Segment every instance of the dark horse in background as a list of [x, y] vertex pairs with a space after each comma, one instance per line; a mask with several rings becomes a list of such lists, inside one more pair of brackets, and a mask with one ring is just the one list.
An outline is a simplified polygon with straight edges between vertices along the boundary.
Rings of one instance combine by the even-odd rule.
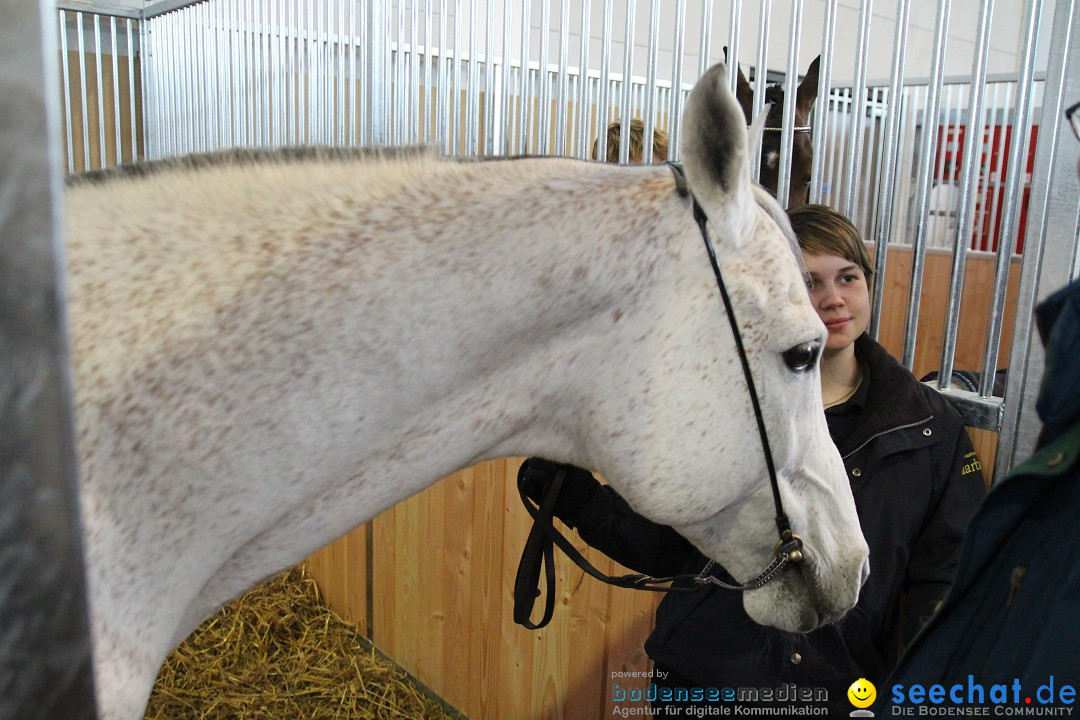
[[[818, 93], [818, 74], [820, 59], [819, 55], [810, 65], [797, 89], [796, 98], [790, 184], [788, 196], [788, 208], [808, 203], [811, 176], [813, 149], [811, 135], [810, 114]], [[770, 105], [761, 141], [762, 147], [759, 183], [776, 197], [777, 193], [780, 165], [781, 133], [785, 92], [781, 83], [766, 87], [765, 104]], [[742, 109], [748, 126], [752, 123], [753, 89], [739, 66], [737, 77], [736, 97]], [[728, 48], [724, 48], [725, 61]]]

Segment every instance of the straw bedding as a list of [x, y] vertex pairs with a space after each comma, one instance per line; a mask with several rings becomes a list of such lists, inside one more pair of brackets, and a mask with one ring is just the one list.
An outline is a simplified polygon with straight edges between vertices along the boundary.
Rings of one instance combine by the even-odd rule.
[[410, 680], [405, 673], [379, 655], [356, 631], [323, 606], [315, 581], [299, 569], [294, 569], [249, 592], [209, 619], [169, 656], [159, 675], [144, 719], [149, 720], [359, 720], [393, 718], [448, 720], [465, 720]]

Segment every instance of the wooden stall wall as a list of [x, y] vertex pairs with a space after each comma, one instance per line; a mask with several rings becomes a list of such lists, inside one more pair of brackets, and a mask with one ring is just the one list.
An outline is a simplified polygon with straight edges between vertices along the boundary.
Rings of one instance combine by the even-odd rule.
[[[76, 172], [115, 166], [120, 162], [127, 163], [134, 161], [132, 150], [133, 132], [137, 148], [142, 146], [142, 108], [140, 60], [134, 59], [135, 95], [131, 96], [129, 81], [129, 56], [117, 56], [115, 74], [112, 54], [101, 55], [102, 82], [99, 87], [97, 76], [97, 57], [91, 52], [83, 53], [82, 60], [87, 70], [85, 96], [80, 71], [80, 53], [68, 50], [67, 57], [69, 71], [66, 89], [61, 80], [60, 86], [68, 95], [61, 97], [61, 110], [70, 109], [70, 147], [67, 133], [63, 133], [65, 170], [72, 164]], [[135, 104], [135, 128], [131, 125], [131, 103]], [[103, 134], [105, 144], [103, 149], [99, 140]], [[118, 153], [117, 136], [120, 140]]]
[[[543, 720], [611, 717], [613, 687], [646, 689], [647, 680], [620, 675], [651, 668], [642, 646], [652, 627], [658, 594], [613, 588], [591, 579], [556, 552], [558, 598], [553, 622], [542, 631], [528, 631], [512, 622], [512, 588], [517, 562], [528, 532], [529, 519], [518, 498], [514, 480], [521, 458], [490, 461], [456, 473], [420, 494], [396, 506], [312, 556], [308, 564], [332, 608], [367, 634], [378, 648], [472, 720], [531, 719]], [[987, 255], [969, 255], [955, 367], [977, 369], [981, 364], [995, 259]], [[951, 255], [933, 250], [926, 259], [915, 365], [917, 377], [935, 368], [939, 362]], [[880, 338], [894, 355], [901, 351], [910, 276], [911, 250], [902, 247], [889, 250]], [[972, 431], [989, 479], [996, 434]], [[600, 554], [587, 548], [571, 533], [576, 545], [604, 572], [625, 571]], [[1013, 258], [1007, 308], [1014, 308], [1020, 260]], [[1000, 358], [1007, 358], [1014, 317], [1007, 311]], [[371, 556], [370, 599], [365, 573]]]

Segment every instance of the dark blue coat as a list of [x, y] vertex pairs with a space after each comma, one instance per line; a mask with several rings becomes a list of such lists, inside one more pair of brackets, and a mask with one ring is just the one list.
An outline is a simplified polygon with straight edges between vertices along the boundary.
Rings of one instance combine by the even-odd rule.
[[[956, 697], [978, 700], [978, 693], [969, 694], [968, 684], [982, 686], [984, 703], [993, 685], [1007, 685], [1008, 705], [1036, 709], [1048, 695], [1052, 675], [1055, 702], [1076, 708], [1060, 695], [1065, 685], [1080, 693], [1080, 281], [1051, 296], [1037, 311], [1038, 324], [1046, 346], [1046, 365], [1037, 408], [1045, 427], [1036, 453], [995, 486], [972, 521], [966, 535], [955, 583], [939, 612], [914, 641], [885, 688], [878, 687], [880, 717], [892, 712], [885, 707], [897, 700], [909, 706], [911, 687], [941, 685], [947, 693], [941, 707], [952, 704], [948, 696], [955, 684], [963, 685]], [[1020, 682], [1019, 703], [1013, 703], [1013, 683]]]

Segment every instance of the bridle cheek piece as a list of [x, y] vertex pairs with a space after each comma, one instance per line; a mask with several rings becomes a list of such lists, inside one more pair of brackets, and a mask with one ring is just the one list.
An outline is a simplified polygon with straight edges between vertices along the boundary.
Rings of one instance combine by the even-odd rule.
[[[635, 589], [660, 592], [677, 592], [696, 591], [711, 585], [726, 589], [745, 591], [762, 587], [776, 577], [784, 567], [801, 563], [804, 557], [802, 540], [792, 532], [781, 501], [777, 476], [759, 401], [731, 302], [707, 228], [707, 216], [689, 189], [682, 167], [676, 163], [668, 162], [674, 175], [678, 194], [691, 200], [695, 219], [700, 229], [725, 309], [729, 319], [753, 408], [768, 472], [776, 513], [775, 523], [780, 537], [774, 549], [774, 559], [763, 571], [743, 584], [727, 583], [714, 575], [715, 562], [710, 560], [699, 573], [657, 578], [641, 574], [609, 576], [596, 569], [553, 524], [553, 509], [557, 495], [566, 477], [565, 467], [559, 467], [546, 496], [537, 508], [524, 493], [525, 471], [518, 472], [518, 488], [522, 501], [534, 522], [521, 557], [515, 580], [514, 595], [514, 621], [530, 630], [547, 626], [553, 614], [555, 594], [555, 576], [553, 558], [553, 543], [558, 545], [570, 559], [589, 575], [608, 584]], [[535, 599], [541, 593], [538, 584], [541, 564], [545, 566], [546, 592], [544, 616], [534, 624], [530, 618]]]

